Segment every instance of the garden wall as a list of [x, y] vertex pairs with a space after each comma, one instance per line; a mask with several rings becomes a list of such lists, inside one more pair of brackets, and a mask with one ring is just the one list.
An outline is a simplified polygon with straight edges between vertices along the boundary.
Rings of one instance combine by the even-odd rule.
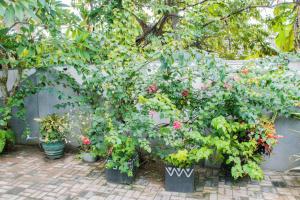
[[[64, 102], [64, 100], [58, 98], [55, 91], [50, 89], [46, 89], [39, 92], [37, 94], [31, 95], [25, 98], [24, 103], [26, 111], [25, 116], [25, 121], [14, 116], [10, 121], [9, 125], [16, 134], [16, 142], [19, 144], [39, 144], [39, 123], [34, 119], [38, 118], [43, 117], [49, 114], [56, 113], [65, 113], [75, 109], [68, 107], [63, 109], [59, 109], [54, 106]], [[27, 72], [28, 78], [35, 84], [39, 83], [39, 78], [38, 73], [42, 72], [31, 71]], [[75, 95], [71, 88], [65, 88], [60, 85], [56, 85], [56, 89], [62, 92], [66, 96], [75, 96]], [[77, 140], [73, 137], [69, 137], [69, 147], [79, 146]], [[8, 83], [12, 85], [15, 79], [15, 75], [14, 71], [10, 71]], [[81, 81], [78, 75], [76, 75], [75, 71], [71, 71], [72, 76], [79, 82]], [[46, 77], [51, 78], [55, 72], [55, 69], [51, 73], [47, 71]], [[25, 129], [29, 127], [30, 135], [25, 135]], [[80, 134], [75, 129], [73, 135]], [[13, 109], [13, 113], [17, 113], [17, 109]], [[59, 80], [62, 82], [64, 80]]]
[[[55, 108], [55, 105], [63, 101], [58, 99], [56, 94], [49, 91], [42, 91], [35, 95], [30, 96], [25, 99], [26, 115], [25, 120], [29, 128], [30, 128], [31, 134], [28, 138], [23, 138], [22, 135], [26, 125], [23, 121], [16, 118], [15, 117], [11, 120], [10, 125], [17, 135], [17, 143], [22, 144], [38, 143], [39, 132], [38, 123], [34, 119], [53, 113], [60, 112], [66, 112], [70, 109], [59, 110]], [[276, 127], [278, 134], [285, 136], [283, 139], [280, 139], [279, 143], [275, 148], [273, 153], [270, 158], [266, 158], [266, 160], [263, 165], [264, 169], [268, 169], [281, 171], [285, 171], [292, 168], [296, 166], [300, 166], [300, 162], [296, 163], [291, 160], [290, 157], [295, 154], [300, 152], [300, 120], [293, 119], [279, 118], [276, 122]], [[296, 70], [300, 73], [300, 61], [295, 61], [290, 63], [290, 67]], [[73, 69], [73, 70], [67, 72], [72, 75], [80, 85], [81, 79]], [[71, 95], [75, 95], [70, 88], [59, 88], [66, 94]], [[30, 72], [31, 75], [29, 77], [33, 82], [37, 83], [38, 80], [36, 75], [34, 72]], [[243, 63], [236, 61], [232, 61], [227, 64], [237, 67]], [[10, 79], [9, 83], [13, 85], [14, 76], [12, 71], [10, 74]], [[77, 146], [78, 145], [76, 141], [72, 140], [70, 144], [73, 146]], [[51, 73], [47, 75], [51, 78]]]

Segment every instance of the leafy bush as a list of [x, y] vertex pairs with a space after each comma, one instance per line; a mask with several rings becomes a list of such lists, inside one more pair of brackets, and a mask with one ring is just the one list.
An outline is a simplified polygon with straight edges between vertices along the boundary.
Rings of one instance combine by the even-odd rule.
[[123, 173], [127, 173], [128, 176], [133, 176], [133, 172], [134, 168], [135, 167], [139, 166], [139, 163], [137, 159], [136, 160], [137, 156], [136, 148], [137, 144], [135, 140], [133, 138], [122, 135], [111, 135], [105, 137], [105, 143], [108, 148], [108, 160], [106, 164], [106, 167], [110, 169], [117, 169], [121, 171]]
[[41, 138], [44, 142], [49, 143], [51, 142], [62, 141], [66, 139], [66, 135], [68, 131], [69, 127], [68, 126], [68, 121], [66, 117], [64, 116], [60, 116], [56, 114], [51, 114], [53, 115], [49, 115], [41, 119], [37, 119], [38, 122], [39, 120], [40, 126], [40, 130]]
[[[168, 165], [173, 165], [177, 167], [189, 167], [216, 154], [223, 161], [223, 165], [229, 170], [234, 178], [249, 176], [253, 179], [260, 179], [264, 176], [259, 166], [264, 154], [269, 156], [279, 137], [276, 133], [274, 127], [274, 121], [278, 115], [288, 116], [293, 107], [299, 100], [299, 78], [287, 68], [285, 60], [280, 58], [262, 60], [258, 62], [250, 62], [243, 67], [235, 69], [230, 67], [213, 57], [194, 51], [177, 51], [165, 49], [158, 57], [160, 64], [139, 63], [126, 61], [121, 66], [113, 63], [107, 63], [99, 68], [99, 73], [85, 84], [85, 89], [94, 98], [89, 100], [95, 108], [92, 140], [96, 142], [95, 146], [99, 149], [104, 140], [111, 140], [104, 149], [117, 157], [108, 166], [113, 167], [120, 166], [124, 172], [129, 169], [124, 166], [140, 148], [149, 153], [152, 157], [161, 159]], [[125, 137], [133, 141], [133, 146], [127, 147]], [[118, 144], [123, 147], [120, 152]], [[100, 143], [98, 138], [103, 138]], [[112, 153], [116, 150], [116, 154]]]
[[[236, 179], [247, 175], [251, 178], [259, 180], [263, 178], [263, 173], [259, 165], [265, 155], [269, 155], [280, 137], [276, 133], [274, 126], [274, 121], [277, 115], [288, 115], [299, 98], [299, 79], [288, 69], [284, 63], [267, 61], [255, 64], [251, 64], [235, 71], [211, 58], [198, 59], [193, 56], [194, 62], [185, 63], [188, 59], [181, 60], [179, 55], [173, 55], [162, 59], [162, 65], [152, 77], [147, 90], [138, 99], [143, 108], [145, 113], [158, 113], [163, 118], [169, 119], [168, 123], [157, 124], [155, 137], [159, 140], [164, 140], [164, 147], [159, 150], [161, 157], [168, 163], [180, 167], [187, 167], [216, 153], [223, 161], [223, 166], [230, 170], [232, 176]], [[155, 90], [153, 90], [153, 82], [155, 82]]]
[[14, 145], [15, 141], [15, 137], [14, 133], [10, 130], [1, 130], [0, 128], [0, 153], [2, 153], [6, 145], [10, 145], [8, 144]]

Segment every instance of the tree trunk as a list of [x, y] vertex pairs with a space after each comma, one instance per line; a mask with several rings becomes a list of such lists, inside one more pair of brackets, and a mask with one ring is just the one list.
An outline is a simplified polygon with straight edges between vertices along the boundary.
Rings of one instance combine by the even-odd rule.
[[296, 18], [294, 26], [294, 43], [296, 52], [300, 52], [300, 0], [296, 0], [295, 3], [296, 1]]
[[1, 99], [3, 99], [3, 104], [6, 105], [9, 94], [8, 87], [7, 88], [8, 74], [8, 67], [4, 66], [3, 65], [0, 75], [0, 85]]
[[[0, 94], [1, 92], [0, 98], [2, 106], [6, 109], [4, 110], [8, 109], [8, 111], [4, 111], [4, 113], [1, 113], [0, 111], [0, 117], [4, 117], [11, 116], [12, 109], [13, 105], [10, 105], [9, 102], [9, 98], [13, 97], [16, 93], [20, 84], [22, 76], [23, 70], [20, 68], [17, 69], [16, 74], [15, 81], [12, 86], [11, 90], [9, 90], [8, 78], [9, 74], [9, 70], [8, 66], [2, 65], [2, 70], [0, 70]], [[6, 125], [2, 128], [9, 128], [8, 125], [8, 121], [5, 121]]]

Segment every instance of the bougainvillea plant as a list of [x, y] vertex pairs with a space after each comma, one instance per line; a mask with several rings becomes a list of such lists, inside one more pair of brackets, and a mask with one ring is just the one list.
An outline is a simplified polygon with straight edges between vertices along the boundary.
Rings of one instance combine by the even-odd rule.
[[[263, 175], [259, 165], [264, 155], [269, 155], [280, 136], [275, 133], [273, 127], [276, 116], [283, 115], [288, 116], [295, 104], [299, 99], [299, 78], [287, 66], [286, 60], [281, 58], [268, 58], [264, 60], [249, 62], [242, 67], [234, 68], [226, 65], [223, 61], [193, 49], [189, 51], [169, 49], [166, 48], [153, 58], [154, 62], [126, 59], [122, 64], [111, 62], [105, 63], [99, 67], [99, 73], [85, 84], [85, 90], [91, 92], [95, 108], [95, 113], [93, 123], [93, 133], [90, 139], [98, 144], [97, 148], [105, 146], [103, 153], [113, 161], [109, 163], [108, 167], [118, 167], [124, 172], [131, 173], [130, 169], [126, 167], [129, 160], [133, 159], [139, 149], [148, 152], [152, 157], [161, 159], [168, 165], [179, 167], [189, 167], [196, 164], [201, 160], [206, 159], [215, 154], [219, 154], [224, 167], [229, 171], [234, 178], [249, 176], [253, 179], [261, 179]], [[133, 145], [127, 146], [127, 137], [131, 139]]]
[[92, 147], [90, 139], [86, 136], [83, 136], [82, 134], [81, 139], [81, 147], [82, 151], [86, 152], [90, 152]]
[[[179, 167], [188, 167], [210, 156], [215, 152], [223, 161], [223, 167], [228, 170], [235, 179], [247, 176], [253, 179], [259, 180], [263, 178], [263, 173], [259, 166], [263, 159], [263, 155], [269, 155], [281, 136], [276, 134], [274, 127], [274, 121], [278, 115], [289, 115], [295, 104], [299, 99], [299, 78], [287, 68], [284, 60], [269, 60], [249, 63], [241, 68], [235, 69], [224, 64], [211, 57], [197, 54], [190, 54], [186, 52], [180, 52], [168, 56], [164, 55], [161, 59], [161, 66], [152, 74], [147, 88], [152, 88], [155, 81], [155, 90], [140, 93], [139, 102], [142, 106], [144, 114], [152, 118], [157, 112], [164, 123], [156, 123], [153, 128], [157, 132], [149, 134], [160, 141], [152, 147], [153, 153], [159, 155], [166, 163]], [[157, 144], [162, 144], [164, 148], [158, 148]]]

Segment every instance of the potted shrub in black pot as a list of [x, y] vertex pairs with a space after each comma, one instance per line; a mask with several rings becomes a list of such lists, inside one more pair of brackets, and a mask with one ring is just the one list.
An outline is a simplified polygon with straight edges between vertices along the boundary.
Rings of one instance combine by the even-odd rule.
[[60, 116], [56, 114], [52, 114], [40, 119], [36, 119], [40, 124], [40, 141], [43, 149], [46, 155], [49, 159], [56, 159], [60, 158], [64, 155], [64, 151], [66, 138], [66, 134], [68, 130], [68, 121], [66, 117], [67, 116]]
[[107, 151], [107, 156], [106, 168], [105, 172], [107, 181], [115, 183], [127, 184], [131, 184], [134, 180], [136, 172], [137, 167], [139, 166], [139, 162], [138, 157], [136, 150], [136, 144], [135, 140], [131, 137], [124, 135], [109, 135], [105, 137], [105, 144], [107, 147], [108, 153]]
[[168, 191], [179, 192], [183, 192], [187, 193], [194, 192], [195, 188], [195, 171], [194, 166], [199, 163], [199, 161], [208, 157], [212, 152], [209, 148], [204, 147], [202, 148], [196, 148], [188, 150], [189, 149], [182, 149], [175, 152], [171, 154], [164, 158], [165, 164], [165, 189]]

